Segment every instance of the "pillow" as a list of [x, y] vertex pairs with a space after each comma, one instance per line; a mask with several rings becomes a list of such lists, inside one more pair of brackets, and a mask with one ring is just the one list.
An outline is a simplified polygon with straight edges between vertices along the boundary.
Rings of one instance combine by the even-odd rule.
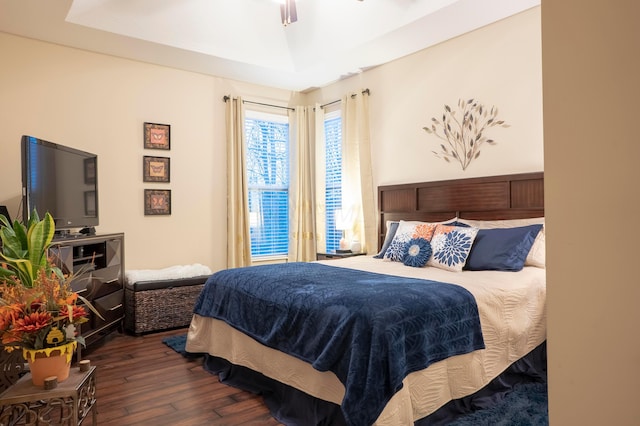
[[501, 220], [474, 220], [459, 218], [457, 220], [459, 223], [468, 225], [474, 227], [483, 229], [504, 228], [509, 228], [526, 226], [534, 224], [544, 224], [545, 217], [540, 217], [536, 218], [511, 219]]
[[414, 238], [423, 238], [430, 241], [437, 224], [433, 223], [413, 221], [400, 221], [397, 231], [391, 243], [385, 253], [383, 259], [389, 261], [395, 261], [402, 262], [405, 254], [405, 244], [410, 240]]
[[546, 254], [544, 225], [545, 221], [545, 217], [539, 217], [537, 218], [511, 219], [505, 220], [479, 220], [457, 219], [458, 223], [485, 229], [500, 228], [508, 228], [525, 226], [535, 224], [541, 224], [544, 226], [536, 238], [527, 258], [525, 261], [525, 266], [534, 266], [542, 268], [545, 268], [545, 261]]
[[381, 259], [384, 255], [392, 241], [397, 231], [399, 223], [398, 221], [387, 221], [387, 228], [384, 242], [380, 251], [377, 255], [373, 256], [375, 258]]
[[487, 270], [510, 271], [520, 271], [524, 266], [527, 257], [536, 237], [542, 228], [542, 224], [537, 224], [521, 227], [505, 228], [479, 229], [476, 238], [470, 251], [467, 261], [464, 267], [465, 270]]
[[433, 253], [426, 265], [457, 272], [461, 271], [466, 261], [474, 241], [478, 232], [478, 228], [472, 227], [463, 227], [439, 224], [434, 231], [431, 243]]
[[415, 238], [408, 241], [405, 245], [405, 253], [403, 261], [404, 265], [415, 267], [424, 267], [431, 256], [432, 250], [430, 242], [423, 238]]
[[525, 261], [525, 266], [533, 266], [541, 268], [545, 268], [546, 257], [545, 236], [545, 229], [544, 224], [536, 237], [534, 242]]

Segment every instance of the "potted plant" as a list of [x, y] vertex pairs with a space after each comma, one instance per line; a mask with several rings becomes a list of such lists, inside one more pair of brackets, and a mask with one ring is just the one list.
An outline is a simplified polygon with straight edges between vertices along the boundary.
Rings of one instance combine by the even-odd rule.
[[[70, 283], [74, 274], [66, 275], [47, 257], [49, 246], [53, 238], [55, 228], [53, 219], [48, 212], [41, 221], [34, 210], [27, 227], [16, 221], [11, 225], [5, 217], [0, 215], [0, 235], [2, 242], [0, 277], [0, 338], [6, 352], [22, 348], [23, 356], [30, 366], [34, 385], [43, 386], [44, 378], [54, 375], [60, 383], [68, 377], [71, 359], [78, 342], [85, 344], [76, 327], [88, 320], [86, 306], [97, 313], [90, 303], [72, 290]], [[39, 373], [39, 366], [54, 364], [57, 371]]]

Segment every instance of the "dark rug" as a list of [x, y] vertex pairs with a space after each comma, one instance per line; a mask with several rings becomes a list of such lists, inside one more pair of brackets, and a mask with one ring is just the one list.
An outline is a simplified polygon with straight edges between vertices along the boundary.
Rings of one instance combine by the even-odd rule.
[[[527, 383], [517, 385], [499, 402], [491, 408], [482, 409], [459, 417], [448, 426], [545, 426], [549, 425], [548, 416], [547, 383]], [[167, 337], [161, 341], [169, 347], [183, 356], [190, 357], [198, 355], [185, 352], [186, 334]]]
[[204, 353], [193, 353], [185, 351], [187, 336], [187, 334], [180, 335], [176, 335], [167, 337], [161, 341], [170, 348], [184, 357], [190, 360], [194, 360], [204, 356]]
[[450, 426], [545, 426], [549, 425], [548, 414], [547, 383], [528, 383], [515, 385], [513, 390], [508, 393], [503, 400], [492, 407], [480, 410], [460, 417], [448, 425]]
[[181, 335], [176, 335], [167, 337], [162, 340], [163, 343], [175, 351], [183, 356], [188, 355], [185, 349], [187, 336], [185, 333]]

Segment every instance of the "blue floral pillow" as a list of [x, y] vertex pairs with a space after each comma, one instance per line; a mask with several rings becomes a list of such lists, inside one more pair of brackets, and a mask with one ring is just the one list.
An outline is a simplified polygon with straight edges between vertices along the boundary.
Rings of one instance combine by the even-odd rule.
[[405, 254], [405, 246], [408, 241], [415, 238], [423, 238], [430, 241], [437, 224], [433, 223], [414, 221], [400, 221], [397, 231], [391, 243], [385, 253], [383, 259], [389, 261], [394, 261], [403, 262]]
[[414, 238], [407, 242], [404, 249], [405, 253], [403, 263], [408, 266], [417, 267], [424, 267], [431, 256], [432, 250], [430, 242], [423, 238]]
[[474, 241], [478, 232], [478, 228], [470, 227], [462, 227], [439, 224], [435, 230], [431, 242], [433, 253], [427, 264], [432, 266], [451, 271], [460, 272], [464, 266]]

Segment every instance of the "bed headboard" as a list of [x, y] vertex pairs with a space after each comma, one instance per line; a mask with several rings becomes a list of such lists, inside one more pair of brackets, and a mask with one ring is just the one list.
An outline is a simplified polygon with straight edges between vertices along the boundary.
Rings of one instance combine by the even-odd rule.
[[456, 217], [479, 220], [518, 219], [544, 216], [544, 172], [529, 173], [450, 180], [382, 186], [378, 187], [379, 225], [379, 248], [383, 244], [386, 221], [411, 220], [430, 222], [442, 221]]

